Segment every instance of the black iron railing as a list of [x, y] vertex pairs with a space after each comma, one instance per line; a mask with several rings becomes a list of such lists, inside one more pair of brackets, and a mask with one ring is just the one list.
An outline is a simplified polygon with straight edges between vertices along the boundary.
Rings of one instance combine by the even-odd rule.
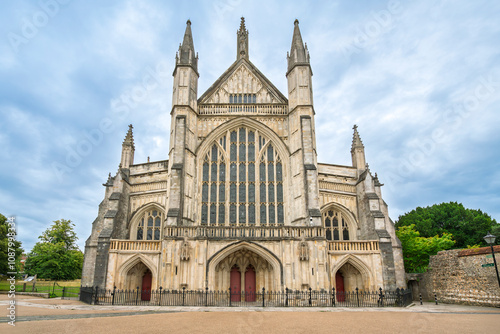
[[180, 290], [166, 290], [161, 287], [157, 290], [142, 290], [138, 287], [130, 290], [122, 290], [118, 289], [108, 290], [95, 287], [80, 287], [80, 300], [88, 304], [103, 305], [131, 305], [154, 306], [195, 306], [236, 307], [240, 306], [253, 307], [405, 307], [412, 303], [412, 294], [411, 289], [397, 289], [393, 291], [383, 291], [380, 287], [378, 291], [371, 292], [358, 290], [348, 292], [331, 290], [315, 291], [311, 289], [304, 291], [286, 289], [282, 291], [268, 291], [264, 289], [257, 291], [234, 291], [230, 289], [223, 291], [195, 290], [188, 290], [184, 288]]

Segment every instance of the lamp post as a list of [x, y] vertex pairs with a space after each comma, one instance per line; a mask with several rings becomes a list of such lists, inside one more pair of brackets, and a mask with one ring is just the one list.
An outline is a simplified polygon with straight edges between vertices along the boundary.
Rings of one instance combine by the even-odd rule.
[[493, 259], [497, 277], [498, 282], [500, 288], [500, 278], [498, 270], [497, 263], [495, 257], [493, 245], [495, 241], [496, 237], [497, 236], [492, 235], [488, 232], [489, 233], [485, 236], [484, 237], [485, 242], [490, 245]]

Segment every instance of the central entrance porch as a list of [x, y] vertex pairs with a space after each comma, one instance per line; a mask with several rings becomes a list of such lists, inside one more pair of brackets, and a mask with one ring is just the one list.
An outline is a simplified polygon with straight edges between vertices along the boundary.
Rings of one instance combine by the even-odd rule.
[[219, 291], [231, 291], [231, 301], [237, 302], [241, 301], [249, 302], [256, 301], [258, 293], [262, 293], [263, 288], [267, 291], [276, 291], [281, 289], [280, 282], [280, 262], [270, 253], [265, 252], [263, 247], [244, 242], [227, 247], [213, 256], [209, 264], [208, 283], [209, 288]]

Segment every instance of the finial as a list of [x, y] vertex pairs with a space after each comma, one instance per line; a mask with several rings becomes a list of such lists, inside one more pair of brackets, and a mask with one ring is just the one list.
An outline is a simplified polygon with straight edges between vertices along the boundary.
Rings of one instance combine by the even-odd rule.
[[148, 155], [147, 160], [148, 164], [150, 161], [150, 157]]
[[353, 139], [351, 149], [351, 151], [355, 149], [356, 148], [364, 148], [364, 146], [362, 142], [357, 129], [358, 129], [358, 125], [354, 124], [353, 129]]
[[239, 30], [237, 32], [237, 59], [244, 58], [248, 59], [248, 32], [245, 26], [245, 21], [244, 17], [241, 17], [241, 21]]
[[189, 18], [186, 23], [187, 25], [191, 25], [191, 22]]
[[134, 125], [130, 124], [125, 138], [123, 142], [123, 145], [126, 146], [130, 146], [134, 149], [135, 148], [134, 144], [133, 131], [133, 126]]
[[299, 24], [299, 20], [297, 19], [295, 19], [294, 24], [294, 25], [298, 25]]
[[367, 163], [365, 164], [366, 170], [369, 170], [369, 164]]

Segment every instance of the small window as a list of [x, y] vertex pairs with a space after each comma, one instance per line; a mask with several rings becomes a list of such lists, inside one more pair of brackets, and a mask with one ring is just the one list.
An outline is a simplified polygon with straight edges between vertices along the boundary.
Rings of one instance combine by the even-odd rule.
[[[323, 216], [323, 223], [326, 230], [326, 239], [330, 241], [346, 241], [350, 240], [349, 233], [349, 227], [346, 220], [343, 215], [340, 211], [330, 209], [322, 214]], [[341, 222], [339, 225], [339, 221]]]
[[161, 232], [161, 227], [163, 219], [163, 213], [155, 209], [155, 210], [146, 211], [140, 218], [140, 222], [138, 224], [136, 234], [136, 240], [160, 240]]

